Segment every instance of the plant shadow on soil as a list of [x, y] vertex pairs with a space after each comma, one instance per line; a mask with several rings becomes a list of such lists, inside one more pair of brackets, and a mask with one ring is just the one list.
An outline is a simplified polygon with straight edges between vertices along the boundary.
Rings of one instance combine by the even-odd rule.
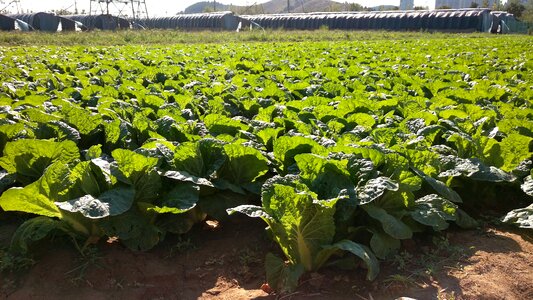
[[361, 268], [349, 271], [336, 268], [325, 268], [316, 273], [305, 275], [298, 290], [294, 293], [279, 295], [268, 295], [259, 288], [265, 282], [264, 259], [267, 252], [279, 252], [278, 247], [265, 235], [263, 221], [239, 216], [222, 223], [199, 224], [188, 234], [181, 236], [169, 236], [153, 250], [144, 253], [127, 250], [117, 242], [100, 244], [82, 256], [69, 245], [55, 245], [51, 248], [43, 248], [37, 258], [37, 263], [27, 272], [3, 276], [0, 296], [9, 299], [243, 299], [393, 299], [403, 296], [424, 299], [533, 299], [533, 244], [525, 239], [528, 233], [519, 235], [507, 230], [490, 227], [467, 231], [451, 229], [441, 235], [416, 237], [402, 244], [402, 249], [398, 254], [381, 264], [382, 269], [378, 278], [372, 282], [365, 281], [365, 271]]

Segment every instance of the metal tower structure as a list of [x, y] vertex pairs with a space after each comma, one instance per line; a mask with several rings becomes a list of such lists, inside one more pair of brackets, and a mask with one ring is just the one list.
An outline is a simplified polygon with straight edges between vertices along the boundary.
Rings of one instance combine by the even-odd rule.
[[135, 20], [146, 18], [148, 18], [148, 12], [146, 2], [145, 0], [90, 0], [90, 6], [89, 15], [102, 14], [111, 14], [115, 15], [119, 17], [127, 18]]
[[[12, 8], [15, 8], [17, 14], [22, 12], [21, 11], [20, 0], [0, 0], [0, 13], [4, 12]], [[11, 11], [11, 13], [16, 13], [13, 11]]]

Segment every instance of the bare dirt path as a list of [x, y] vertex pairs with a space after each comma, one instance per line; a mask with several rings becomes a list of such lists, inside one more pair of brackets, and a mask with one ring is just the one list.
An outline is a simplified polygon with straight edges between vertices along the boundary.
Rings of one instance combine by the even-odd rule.
[[276, 251], [276, 246], [267, 239], [263, 231], [264, 225], [256, 220], [237, 218], [216, 228], [206, 225], [195, 228], [191, 234], [183, 238], [170, 237], [154, 250], [146, 253], [136, 253], [125, 249], [117, 243], [100, 245], [83, 258], [71, 247], [67, 246], [43, 250], [35, 266], [22, 274], [3, 274], [0, 296], [7, 299], [280, 299], [395, 299], [402, 296], [423, 299], [533, 299], [533, 243], [525, 232], [516, 232], [490, 227], [469, 231], [451, 230], [442, 237], [417, 239], [404, 243], [403, 251], [387, 262], [382, 263], [382, 270], [377, 280], [372, 283], [364, 280], [364, 270], [346, 271], [335, 269], [327, 269], [306, 276], [297, 292], [287, 295], [269, 295], [260, 289], [265, 280], [263, 262], [265, 254], [269, 251]]

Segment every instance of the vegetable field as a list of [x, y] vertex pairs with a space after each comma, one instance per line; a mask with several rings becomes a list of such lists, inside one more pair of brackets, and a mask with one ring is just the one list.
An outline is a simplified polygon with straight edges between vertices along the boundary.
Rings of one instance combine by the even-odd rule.
[[501, 216], [501, 221], [524, 228], [533, 228], [533, 38], [524, 36], [333, 42], [202, 44], [192, 45], [96, 47], [0, 47], [1, 80], [0, 99], [0, 223], [24, 219], [13, 236], [9, 251], [13, 255], [30, 255], [37, 242], [65, 235], [80, 249], [106, 239], [116, 240], [134, 251], [150, 251], [169, 234], [183, 234], [206, 219], [224, 222], [238, 213], [264, 220], [269, 237], [279, 245], [279, 251], [266, 257], [266, 275], [270, 288], [281, 293], [297, 289], [299, 277], [334, 262], [374, 279], [379, 272], [379, 261], [399, 252], [403, 241], [417, 234], [432, 234], [450, 227], [475, 228], [479, 217], [489, 214]]

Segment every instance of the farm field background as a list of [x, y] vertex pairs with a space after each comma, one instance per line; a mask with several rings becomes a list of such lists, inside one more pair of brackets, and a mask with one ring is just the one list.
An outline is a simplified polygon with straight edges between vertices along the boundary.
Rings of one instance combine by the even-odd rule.
[[[279, 293], [291, 293], [317, 278], [320, 271], [331, 272], [337, 264], [369, 280], [382, 280], [379, 263], [385, 261], [385, 273], [389, 273], [389, 263], [404, 256], [417, 240], [421, 245], [433, 239], [433, 251], [465, 252], [446, 249], [448, 235], [467, 229], [486, 228], [485, 223], [522, 227], [529, 236], [532, 225], [533, 78], [532, 37], [524, 36], [447, 35], [378, 33], [371, 39], [362, 34], [320, 31], [314, 35], [252, 33], [238, 37], [227, 33], [198, 35], [201, 42], [191, 43], [192, 34], [171, 34], [166, 43], [162, 33], [143, 45], [137, 33], [121, 33], [108, 41], [109, 33], [79, 43], [86, 46], [68, 46], [68, 36], [40, 35], [36, 43], [49, 46], [30, 46], [26, 39], [36, 35], [0, 35], [2, 42], [13, 46], [0, 48], [2, 88], [0, 92], [0, 168], [0, 224], [2, 228], [2, 268], [10, 272], [29, 264], [43, 246], [70, 241], [85, 259], [96, 249], [124, 247], [134, 251], [158, 251], [158, 245], [173, 241], [180, 245], [190, 235], [201, 244], [201, 223], [215, 231], [218, 226], [240, 229], [235, 223], [254, 228], [269, 226], [268, 234], [262, 231], [247, 237], [250, 243], [262, 243], [271, 253], [237, 255], [253, 259], [255, 280], [268, 281], [268, 288]], [[515, 250], [525, 258], [531, 257], [531, 244], [515, 241]], [[526, 286], [520, 286], [515, 298], [533, 294]], [[394, 283], [401, 282], [403, 278], [388, 274]], [[264, 220], [248, 220], [241, 214]], [[187, 256], [196, 252], [186, 247]], [[527, 262], [523, 271], [532, 270]], [[181, 38], [184, 43], [170, 44]]]

